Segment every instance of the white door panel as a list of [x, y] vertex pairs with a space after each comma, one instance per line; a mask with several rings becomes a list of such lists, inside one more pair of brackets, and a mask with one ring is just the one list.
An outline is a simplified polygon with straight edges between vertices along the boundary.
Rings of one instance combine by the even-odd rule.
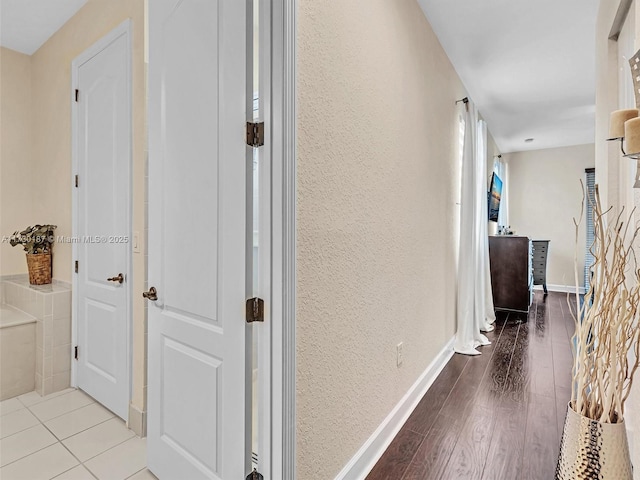
[[77, 372], [77, 385], [122, 418], [127, 418], [129, 398], [129, 301], [128, 282], [120, 283], [106, 280], [121, 273], [126, 280], [129, 272], [131, 135], [130, 72], [130, 49], [128, 23], [118, 28], [76, 60], [73, 67], [78, 96], [75, 105], [75, 153], [78, 178], [76, 232], [78, 239], [76, 250], [78, 264], [76, 314], [78, 355]]
[[149, 339], [148, 416], [148, 466], [161, 479], [243, 479], [249, 469], [247, 402], [251, 398], [245, 345], [247, 328], [243, 317], [246, 294], [247, 242], [247, 172], [248, 151], [242, 136], [246, 112], [246, 3], [238, 0], [154, 0], [149, 5], [149, 285], [157, 288], [158, 301], [149, 301], [148, 320]]

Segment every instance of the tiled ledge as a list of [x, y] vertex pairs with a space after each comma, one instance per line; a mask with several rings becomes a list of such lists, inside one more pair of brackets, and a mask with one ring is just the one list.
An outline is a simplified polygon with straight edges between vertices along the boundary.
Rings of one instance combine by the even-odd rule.
[[71, 286], [66, 282], [54, 280], [52, 284], [46, 285], [29, 285], [28, 275], [0, 276], [3, 303], [13, 306], [36, 318], [36, 354], [35, 387], [37, 392], [42, 395], [46, 395], [68, 388], [70, 384], [71, 356]]

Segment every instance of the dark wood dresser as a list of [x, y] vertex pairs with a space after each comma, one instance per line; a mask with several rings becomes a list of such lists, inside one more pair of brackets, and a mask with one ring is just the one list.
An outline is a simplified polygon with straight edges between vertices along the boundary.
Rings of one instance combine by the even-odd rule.
[[532, 273], [532, 251], [531, 242], [528, 237], [520, 236], [506, 235], [502, 236], [489, 236], [489, 248], [491, 279], [494, 305], [495, 309], [528, 312], [531, 303], [533, 282]]

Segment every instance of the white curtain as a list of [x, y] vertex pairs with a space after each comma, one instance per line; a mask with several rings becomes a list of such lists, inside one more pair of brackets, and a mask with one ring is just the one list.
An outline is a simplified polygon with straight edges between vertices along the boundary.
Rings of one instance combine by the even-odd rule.
[[509, 227], [508, 192], [508, 164], [502, 159], [496, 158], [494, 162], [494, 171], [501, 180], [502, 182], [502, 188], [500, 204], [498, 216], [498, 227]]
[[465, 116], [465, 133], [462, 172], [461, 222], [460, 229], [460, 246], [458, 270], [457, 327], [454, 350], [458, 353], [470, 355], [480, 355], [477, 347], [490, 344], [486, 336], [481, 333], [493, 330], [495, 319], [491, 288], [488, 251], [488, 232], [487, 160], [486, 155], [487, 133], [485, 121], [479, 120], [475, 106], [469, 101]]

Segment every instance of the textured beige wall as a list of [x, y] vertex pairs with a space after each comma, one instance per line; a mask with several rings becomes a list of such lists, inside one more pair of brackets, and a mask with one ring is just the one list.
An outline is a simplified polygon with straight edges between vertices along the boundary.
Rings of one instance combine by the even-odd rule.
[[[488, 134], [487, 145], [487, 181], [489, 181], [493, 171], [495, 156], [502, 154], [491, 134]], [[489, 184], [486, 189], [489, 190]]]
[[[345, 2], [322, 0], [299, 0], [298, 10], [298, 153], [297, 426], [297, 479], [333, 479], [384, 419], [455, 332], [455, 234], [454, 217], [459, 171], [458, 148], [458, 116], [463, 106], [454, 103], [466, 93], [416, 0], [356, 0]], [[396, 346], [404, 341], [404, 366], [396, 367]]]
[[[145, 404], [146, 368], [146, 320], [143, 300], [139, 294], [145, 287], [145, 156], [146, 144], [145, 121], [146, 101], [144, 57], [144, 0], [91, 0], [39, 49], [32, 57], [32, 84], [33, 182], [39, 198], [34, 205], [35, 214], [45, 222], [58, 224], [57, 235], [71, 236], [72, 230], [71, 199], [71, 61], [129, 17], [132, 21], [133, 131], [133, 228], [140, 233], [140, 253], [133, 254], [133, 405], [142, 410]], [[57, 244], [54, 248], [54, 277], [67, 281], [71, 280], [72, 251], [70, 244]]]
[[[580, 216], [582, 193], [580, 182], [585, 180], [585, 169], [594, 167], [595, 163], [594, 144], [511, 153], [504, 155], [508, 163], [509, 173], [509, 219], [511, 227], [517, 234], [528, 236], [533, 239], [550, 240], [547, 268], [547, 284], [574, 286], [575, 229], [573, 219]], [[578, 271], [581, 286], [583, 286], [584, 254], [586, 243], [586, 228], [584, 221], [579, 229]]]
[[[29, 87], [31, 79], [31, 65], [29, 56], [1, 47], [0, 52], [0, 238], [9, 236], [16, 231], [38, 222], [33, 213], [33, 202], [40, 196], [33, 187], [32, 177], [31, 116], [31, 92]], [[0, 245], [0, 275], [27, 273], [26, 262], [23, 249], [19, 246], [11, 247], [9, 243], [3, 241]]]

